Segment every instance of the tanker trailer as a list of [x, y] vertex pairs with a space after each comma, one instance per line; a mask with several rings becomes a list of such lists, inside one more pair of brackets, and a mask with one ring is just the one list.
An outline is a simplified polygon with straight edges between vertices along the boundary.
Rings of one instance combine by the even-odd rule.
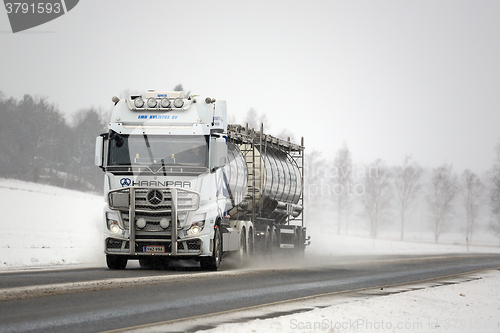
[[301, 253], [309, 243], [306, 234], [303, 217], [303, 189], [304, 149], [303, 142], [299, 145], [263, 133], [263, 124], [259, 132], [239, 125], [229, 125], [228, 134], [228, 153], [229, 163], [223, 169], [227, 179], [229, 200], [227, 208], [229, 219], [233, 221], [249, 220], [253, 222], [254, 232], [254, 239], [249, 242], [247, 251], [251, 252], [254, 247], [258, 252], [271, 253], [281, 250], [295, 250]]

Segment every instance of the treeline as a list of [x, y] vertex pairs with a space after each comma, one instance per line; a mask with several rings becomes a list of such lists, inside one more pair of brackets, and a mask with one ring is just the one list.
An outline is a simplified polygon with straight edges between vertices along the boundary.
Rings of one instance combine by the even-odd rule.
[[[463, 235], [463, 239], [468, 246], [472, 242], [479, 229], [485, 230], [500, 239], [500, 142], [496, 149], [496, 156], [488, 174], [478, 175], [467, 169], [458, 174], [449, 163], [445, 163], [432, 169], [426, 169], [408, 155], [399, 166], [389, 166], [379, 158], [369, 165], [354, 165], [349, 147], [345, 144], [336, 151], [333, 161], [325, 160], [318, 151], [310, 152], [306, 157], [306, 199], [308, 206], [309, 219], [325, 219], [325, 215], [338, 234], [351, 232], [360, 226], [371, 238], [380, 237], [380, 232], [399, 233], [401, 241], [405, 239], [407, 230], [424, 229], [432, 233], [434, 242], [438, 243], [444, 233], [460, 231]], [[414, 227], [415, 219], [410, 219], [418, 208], [420, 215], [418, 228]]]
[[102, 172], [94, 164], [95, 137], [106, 131], [107, 117], [94, 108], [80, 110], [68, 121], [62, 112], [54, 104], [50, 103], [44, 98], [37, 98], [27, 94], [20, 100], [13, 98], [6, 98], [4, 94], [0, 92], [0, 150], [1, 154], [0, 163], [0, 177], [18, 179], [84, 191], [100, 192], [102, 188]]

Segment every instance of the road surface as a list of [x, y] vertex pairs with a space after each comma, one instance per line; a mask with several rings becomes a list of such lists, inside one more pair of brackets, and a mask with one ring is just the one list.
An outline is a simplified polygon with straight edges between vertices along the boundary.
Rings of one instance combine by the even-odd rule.
[[146, 270], [132, 265], [124, 271], [113, 271], [105, 268], [27, 271], [0, 274], [0, 332], [99, 332], [213, 314], [236, 309], [242, 309], [279, 302], [301, 299], [316, 295], [325, 295], [356, 290], [410, 283], [481, 270], [500, 268], [500, 255], [495, 254], [390, 256], [305, 258], [301, 261], [294, 260], [280, 265], [262, 263], [259, 259], [243, 268], [223, 266], [219, 272], [204, 272], [190, 263], [168, 270]]

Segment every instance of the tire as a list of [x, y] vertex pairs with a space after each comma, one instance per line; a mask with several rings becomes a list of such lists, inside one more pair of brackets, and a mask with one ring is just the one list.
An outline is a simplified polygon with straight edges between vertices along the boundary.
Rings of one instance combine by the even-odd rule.
[[265, 255], [269, 255], [272, 251], [272, 236], [271, 229], [268, 227], [267, 226], [265, 237], [265, 245], [263, 248], [264, 253]]
[[220, 266], [220, 264], [222, 257], [222, 239], [219, 226], [215, 230], [214, 238], [213, 243], [213, 251], [212, 256], [208, 258], [204, 258], [200, 261], [200, 265], [203, 270], [217, 271]]
[[253, 255], [255, 250], [254, 247], [255, 243], [254, 234], [254, 229], [252, 228], [250, 228], [248, 238], [248, 247], [247, 252], [249, 256]]
[[304, 256], [305, 247], [304, 244], [305, 240], [304, 237], [304, 233], [302, 227], [297, 227], [295, 233], [295, 239], [296, 241], [294, 245], [295, 248], [294, 248], [296, 252], [298, 257], [300, 258]]
[[126, 268], [127, 262], [128, 261], [126, 257], [114, 255], [108, 255], [110, 254], [106, 255], [106, 262], [109, 269], [116, 270], [122, 270]]
[[240, 246], [238, 252], [239, 256], [243, 263], [247, 255], [248, 249], [247, 244], [246, 231], [243, 227], [240, 234]]

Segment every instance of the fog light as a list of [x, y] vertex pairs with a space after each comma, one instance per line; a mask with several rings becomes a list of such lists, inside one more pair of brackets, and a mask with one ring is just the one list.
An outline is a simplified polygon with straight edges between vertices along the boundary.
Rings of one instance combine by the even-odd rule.
[[168, 228], [170, 224], [170, 220], [166, 218], [162, 218], [159, 223], [160, 225], [163, 229], [167, 229]]
[[140, 229], [141, 229], [145, 228], [146, 224], [147, 224], [145, 219], [143, 218], [138, 218], [136, 222], [136, 226]]

